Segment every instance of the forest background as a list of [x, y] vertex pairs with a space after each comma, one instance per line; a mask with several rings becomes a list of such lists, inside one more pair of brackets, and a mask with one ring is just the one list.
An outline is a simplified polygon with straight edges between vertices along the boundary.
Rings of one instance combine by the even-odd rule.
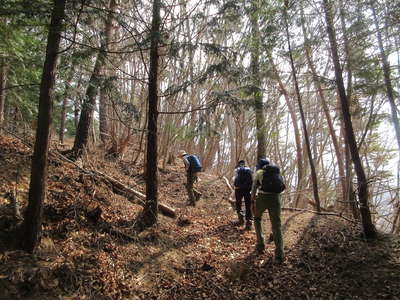
[[[135, 164], [144, 161], [147, 175], [147, 209], [154, 218], [157, 201], [157, 166], [161, 169], [174, 162], [179, 148], [200, 155], [205, 172], [230, 177], [238, 159], [245, 159], [252, 167], [259, 157], [265, 156], [281, 167], [288, 188], [283, 197], [284, 206], [321, 211], [330, 210], [361, 221], [367, 236], [375, 225], [382, 231], [399, 233], [400, 227], [399, 175], [398, 170], [400, 132], [398, 119], [400, 40], [399, 31], [400, 1], [239, 1], [125, 1], [121, 0], [97, 1], [1, 1], [0, 7], [0, 121], [2, 130], [32, 139], [37, 128], [34, 158], [47, 151], [49, 144], [45, 127], [51, 124], [51, 137], [61, 145], [74, 143], [68, 157], [74, 160], [82, 159], [97, 147], [104, 149], [106, 158], [129, 159]], [[40, 111], [47, 107], [47, 119]], [[37, 198], [31, 191], [30, 202]], [[47, 173], [43, 162], [42, 175]]]

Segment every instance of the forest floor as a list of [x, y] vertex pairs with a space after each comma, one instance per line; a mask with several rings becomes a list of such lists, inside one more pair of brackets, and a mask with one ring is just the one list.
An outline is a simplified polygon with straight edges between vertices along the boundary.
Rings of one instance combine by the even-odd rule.
[[[15, 249], [10, 195], [14, 194], [22, 207], [26, 204], [30, 171], [31, 149], [18, 140], [8, 136], [0, 136], [0, 299], [400, 299], [400, 237], [380, 233], [378, 240], [368, 241], [363, 239], [359, 227], [337, 216], [318, 215], [308, 212], [294, 212], [284, 211], [282, 217], [286, 259], [281, 265], [273, 261], [274, 243], [268, 242], [265, 254], [257, 255], [255, 251], [255, 230], [247, 231], [235, 225], [236, 215], [228, 201], [230, 191], [220, 178], [201, 172], [199, 187], [204, 197], [193, 207], [186, 207], [185, 179], [183, 167], [178, 163], [159, 172], [159, 201], [176, 209], [178, 217], [174, 219], [160, 214], [157, 226], [141, 232], [135, 231], [135, 223], [142, 207], [114, 192], [111, 183], [64, 160], [53, 150], [49, 167], [48, 198], [44, 207], [43, 235], [39, 249], [34, 256]], [[87, 171], [98, 170], [139, 191], [144, 192], [143, 168], [128, 161], [108, 161], [92, 157], [80, 166]], [[267, 239], [270, 232], [269, 219], [264, 217], [264, 227]]]

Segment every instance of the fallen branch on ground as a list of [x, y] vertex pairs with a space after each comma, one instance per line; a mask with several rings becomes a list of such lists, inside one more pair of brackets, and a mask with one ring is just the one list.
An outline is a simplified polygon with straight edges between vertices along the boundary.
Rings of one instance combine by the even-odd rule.
[[332, 212], [319, 212], [311, 210], [296, 208], [286, 207], [282, 207], [282, 210], [297, 211], [315, 213], [313, 214], [324, 215], [336, 216], [344, 219], [349, 222], [357, 224], [358, 222], [354, 220], [347, 218], [340, 214]]
[[[144, 194], [131, 188], [127, 186], [115, 179], [107, 175], [95, 170], [87, 170], [82, 167], [62, 154], [56, 151], [49, 151], [49, 156], [54, 155], [63, 160], [72, 164], [76, 167], [82, 172], [89, 175], [98, 177], [109, 182], [113, 187], [113, 191], [118, 194], [125, 196], [130, 203], [138, 204], [143, 206], [145, 203], [144, 199], [147, 197]], [[160, 212], [164, 215], [173, 218], [177, 217], [174, 209], [164, 204], [160, 203], [159, 202], [158, 207]], [[23, 139], [13, 133], [6, 131], [20, 140], [24, 144], [30, 148], [34, 148], [30, 144], [26, 143]]]

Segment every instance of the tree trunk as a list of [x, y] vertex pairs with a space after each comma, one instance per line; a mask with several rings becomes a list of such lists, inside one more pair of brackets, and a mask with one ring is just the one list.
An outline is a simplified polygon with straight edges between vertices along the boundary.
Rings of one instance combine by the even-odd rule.
[[0, 59], [0, 133], [4, 122], [5, 117], [4, 119], [5, 111], [4, 113], [5, 105], [6, 92], [5, 88], [6, 88], [7, 70], [4, 59]]
[[363, 166], [360, 157], [353, 129], [348, 101], [346, 95], [339, 58], [337, 44], [331, 12], [331, 7], [328, 0], [323, 0], [323, 8], [324, 8], [327, 26], [327, 31], [330, 43], [331, 52], [335, 71], [336, 82], [340, 100], [343, 120], [344, 121], [346, 138], [349, 146], [352, 159], [356, 172], [358, 183], [358, 195], [360, 203], [360, 211], [364, 233], [367, 238], [376, 238], [376, 230], [371, 218], [368, 200], [368, 185]]
[[[100, 139], [105, 145], [109, 137], [108, 114], [108, 97], [106, 93], [107, 89], [103, 84], [100, 90], [99, 107], [99, 123]], [[105, 51], [109, 51], [109, 45], [112, 33], [112, 28], [113, 16], [116, 5], [116, 0], [110, 0], [109, 6], [109, 10], [105, 25], [105, 37], [104, 45]]]
[[303, 8], [301, 8], [301, 20], [302, 29], [304, 37], [304, 43], [307, 62], [311, 72], [314, 85], [318, 93], [319, 98], [321, 102], [324, 114], [326, 118], [332, 142], [335, 152], [337, 164], [339, 172], [339, 182], [341, 183], [342, 195], [342, 200], [345, 201], [346, 184], [344, 167], [342, 153], [339, 144], [338, 139], [335, 132], [334, 126], [325, 97], [320, 80], [317, 73], [316, 69], [311, 57], [311, 53], [310, 42], [307, 36], [305, 25]]
[[397, 113], [397, 107], [394, 98], [393, 86], [392, 86], [390, 70], [391, 67], [384, 49], [382, 37], [382, 34], [380, 30], [377, 17], [375, 8], [373, 2], [370, 2], [371, 10], [373, 15], [376, 31], [379, 48], [382, 66], [387, 95], [391, 109], [392, 120], [396, 135], [398, 146], [400, 152], [400, 128], [399, 119]]
[[310, 144], [305, 117], [303, 109], [301, 97], [299, 88], [297, 78], [291, 47], [289, 31], [288, 25], [287, 6], [283, 9], [285, 27], [287, 38], [288, 48], [290, 61], [295, 88], [301, 119], [303, 127], [304, 139], [307, 151], [307, 154], [311, 171], [311, 175], [313, 188], [313, 193], [317, 211], [319, 212], [321, 211], [320, 200], [318, 190], [318, 183], [317, 176], [311, 150]]
[[60, 125], [59, 140], [60, 144], [64, 144], [64, 137], [65, 129], [66, 115], [68, 100], [68, 92], [70, 88], [70, 83], [73, 77], [73, 75], [75, 71], [75, 65], [76, 64], [72, 63], [70, 73], [65, 84], [65, 89], [62, 102], [61, 116]]
[[259, 12], [258, 1], [253, 0], [251, 3], [252, 8], [250, 14], [252, 42], [251, 47], [251, 72], [253, 89], [253, 93], [254, 105], [256, 117], [256, 124], [257, 148], [257, 160], [266, 157], [266, 142], [265, 123], [265, 119], [263, 103], [263, 99], [262, 84], [260, 70], [260, 64], [259, 60], [260, 56], [260, 45], [261, 41], [259, 21]]
[[[99, 87], [101, 85], [102, 73], [107, 53], [107, 45], [108, 39], [106, 38], [100, 42], [101, 43], [99, 51], [97, 55], [93, 72], [90, 78], [86, 92], [86, 95], [82, 105], [82, 108], [73, 147], [72, 152], [71, 158], [75, 159], [79, 158], [82, 154], [84, 149], [87, 147], [89, 138], [89, 133], [91, 125]], [[107, 20], [105, 27], [105, 36], [109, 38], [110, 34], [111, 28], [112, 23]], [[110, 6], [111, 8], [114, 2], [115, 5], [115, 0], [110, 0]], [[109, 18], [112, 18], [112, 13], [110, 12]]]
[[31, 174], [30, 185], [27, 210], [26, 209], [19, 239], [22, 250], [33, 253], [37, 247], [40, 241], [42, 217], [42, 209], [46, 196], [48, 164], [48, 151], [50, 139], [50, 128], [52, 120], [53, 96], [54, 91], [55, 75], [58, 54], [65, 8], [65, 0], [57, 0], [54, 5], [49, 30], [46, 54], [41, 81], [40, 89], [39, 104], [38, 124], [31, 166]]
[[293, 133], [295, 137], [296, 149], [297, 178], [296, 193], [294, 202], [294, 206], [297, 207], [305, 208], [307, 204], [304, 200], [302, 196], [302, 191], [304, 178], [303, 157], [303, 149], [302, 147], [300, 129], [299, 131], [297, 116], [295, 110], [291, 101], [290, 101], [288, 93], [283, 83], [272, 57], [269, 52], [269, 59], [271, 63], [271, 66], [274, 72], [280, 88], [280, 90], [284, 97], [286, 101], [293, 126]]
[[160, 24], [161, 26], [160, 12], [161, 0], [153, 0], [153, 12], [151, 34], [150, 62], [149, 73], [148, 98], [148, 124], [147, 143], [146, 160], [147, 164], [146, 179], [146, 202], [142, 214], [140, 222], [145, 227], [149, 227], [157, 223], [158, 207], [158, 185], [157, 162], [158, 157], [157, 138], [158, 101], [158, 73], [159, 57], [158, 48], [160, 37]]

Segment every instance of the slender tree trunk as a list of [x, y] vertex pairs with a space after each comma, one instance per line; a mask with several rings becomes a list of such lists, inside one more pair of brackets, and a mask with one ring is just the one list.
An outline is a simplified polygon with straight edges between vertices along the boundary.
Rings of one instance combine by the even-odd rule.
[[[82, 154], [84, 149], [87, 147], [89, 138], [89, 133], [91, 125], [99, 87], [101, 85], [102, 73], [106, 58], [107, 52], [106, 53], [107, 47], [107, 38], [101, 41], [100, 48], [96, 58], [94, 69], [90, 78], [83, 103], [73, 148], [71, 157], [75, 159], [79, 158]], [[110, 36], [111, 26], [111, 22], [106, 22], [105, 27], [105, 37]], [[114, 0], [110, 0], [110, 7], [114, 2]]]
[[147, 164], [146, 179], [146, 203], [143, 210], [141, 222], [144, 227], [148, 227], [157, 223], [158, 207], [158, 185], [157, 162], [158, 158], [157, 151], [157, 130], [158, 108], [158, 73], [159, 57], [158, 48], [160, 37], [160, 29], [161, 21], [160, 14], [161, 0], [153, 0], [153, 12], [151, 33], [152, 37], [151, 41], [150, 56], [149, 81], [148, 92], [149, 105], [148, 110], [148, 124], [147, 143], [146, 160]]
[[317, 176], [311, 150], [309, 137], [304, 113], [302, 103], [300, 92], [297, 79], [296, 71], [293, 58], [291, 47], [288, 25], [287, 6], [283, 9], [285, 28], [287, 37], [288, 49], [293, 78], [295, 86], [296, 94], [302, 123], [303, 127], [304, 139], [307, 151], [307, 154], [309, 162], [311, 173], [312, 182], [314, 199], [316, 204], [316, 208], [319, 213], [321, 211], [320, 200], [318, 190], [318, 183]]
[[383, 71], [384, 75], [384, 80], [386, 88], [387, 95], [391, 109], [392, 122], [395, 130], [399, 150], [400, 152], [400, 125], [398, 116], [397, 111], [397, 107], [395, 102], [393, 89], [391, 79], [390, 68], [390, 64], [384, 49], [381, 30], [380, 30], [375, 8], [373, 3], [371, 0], [370, 5], [374, 20], [379, 48], [382, 66]]
[[304, 14], [303, 8], [301, 8], [301, 21], [302, 29], [304, 37], [305, 50], [307, 62], [311, 72], [313, 80], [314, 85], [317, 90], [319, 98], [321, 102], [324, 114], [326, 118], [332, 142], [335, 152], [337, 164], [339, 172], [339, 182], [341, 183], [342, 195], [342, 199], [344, 202], [345, 198], [346, 184], [344, 167], [342, 153], [339, 144], [338, 139], [336, 135], [333, 123], [321, 84], [313, 62], [311, 56], [311, 51], [310, 44], [305, 27]]
[[299, 131], [297, 116], [295, 110], [291, 101], [290, 101], [288, 93], [286, 88], [282, 81], [282, 80], [276, 67], [271, 55], [269, 53], [269, 59], [271, 63], [272, 68], [275, 74], [275, 78], [277, 79], [280, 89], [286, 101], [291, 119], [292, 119], [293, 129], [293, 133], [295, 137], [296, 149], [297, 178], [296, 191], [295, 199], [294, 203], [294, 207], [298, 207], [305, 208], [307, 204], [303, 200], [302, 194], [302, 190], [304, 183], [303, 153], [300, 130]]
[[265, 119], [263, 101], [262, 83], [261, 79], [260, 68], [260, 47], [261, 39], [259, 27], [259, 12], [258, 1], [252, 0], [251, 4], [252, 8], [250, 14], [252, 42], [251, 51], [251, 71], [253, 90], [254, 90], [253, 95], [256, 118], [256, 122], [257, 148], [257, 160], [266, 157], [266, 142], [265, 123]]
[[28, 206], [25, 212], [23, 224], [21, 226], [20, 244], [22, 249], [28, 252], [33, 253], [40, 241], [42, 218], [42, 210], [43, 204], [46, 198], [48, 165], [48, 151], [50, 139], [50, 128], [52, 120], [53, 97], [55, 80], [55, 73], [64, 15], [65, 7], [65, 0], [59, 0], [55, 2], [52, 14], [48, 37], [47, 47], [40, 88], [39, 105], [38, 124], [31, 166], [31, 176], [28, 202]]
[[[100, 89], [99, 108], [99, 124], [100, 138], [104, 145], [107, 141], [109, 136], [108, 115], [108, 98], [106, 92], [106, 88], [103, 84]], [[112, 24], [114, 16], [114, 11], [116, 7], [116, 0], [110, 0], [109, 6], [109, 10], [105, 25], [105, 37], [104, 45], [105, 51], [108, 51], [112, 33]]]
[[60, 118], [61, 118], [60, 126], [59, 139], [60, 144], [64, 144], [65, 124], [66, 120], [66, 116], [68, 100], [68, 92], [70, 88], [70, 83], [73, 77], [73, 75], [75, 71], [75, 66], [74, 62], [71, 66], [71, 70], [72, 70], [69, 75], [65, 84], [65, 91], [63, 96], [61, 114]]
[[350, 112], [342, 76], [342, 70], [340, 65], [336, 38], [332, 20], [331, 5], [328, 0], [323, 0], [323, 8], [324, 8], [327, 26], [327, 31], [330, 43], [331, 52], [335, 71], [335, 77], [341, 105], [342, 115], [345, 127], [346, 138], [350, 148], [351, 155], [357, 176], [358, 184], [358, 195], [360, 203], [360, 210], [364, 233], [367, 238], [372, 238], [376, 237], [376, 230], [371, 218], [368, 200], [368, 185], [364, 170], [358, 150], [353, 129]]
[[5, 106], [6, 92], [5, 87], [6, 89], [7, 72], [7, 69], [5, 63], [3, 59], [0, 59], [0, 133], [1, 131], [5, 117]]

